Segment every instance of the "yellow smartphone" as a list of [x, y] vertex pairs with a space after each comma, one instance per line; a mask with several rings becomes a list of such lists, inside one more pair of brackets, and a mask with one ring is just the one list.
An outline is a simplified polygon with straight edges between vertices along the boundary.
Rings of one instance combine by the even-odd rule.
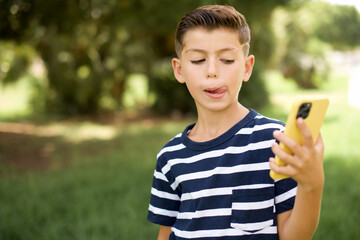
[[[296, 100], [293, 104], [286, 123], [286, 127], [284, 133], [288, 136], [292, 138], [296, 141], [301, 145], [303, 145], [303, 138], [300, 130], [296, 124], [296, 119], [299, 117], [303, 118], [307, 126], [311, 131], [314, 142], [316, 142], [320, 131], [321, 126], [324, 120], [327, 109], [330, 101], [326, 98], [313, 96], [315, 97], [307, 97]], [[275, 180], [279, 179], [288, 178], [288, 176], [283, 175], [275, 173], [274, 171], [270, 170], [270, 176]], [[282, 143], [280, 142], [279, 147], [289, 154], [293, 154], [291, 150]], [[280, 166], [285, 166], [286, 164], [277, 156], [275, 156], [275, 162]]]

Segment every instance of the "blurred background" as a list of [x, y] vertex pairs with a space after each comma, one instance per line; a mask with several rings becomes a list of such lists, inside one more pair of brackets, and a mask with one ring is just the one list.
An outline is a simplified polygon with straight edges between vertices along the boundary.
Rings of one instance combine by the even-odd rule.
[[155, 239], [159, 227], [146, 221], [153, 172], [156, 162], [156, 154], [167, 141], [196, 119], [194, 103], [184, 86], [177, 83], [171, 69], [171, 58], [175, 55], [173, 43], [176, 24], [184, 14], [197, 7], [206, 4], [230, 4], [245, 15], [252, 31], [251, 52], [257, 58], [251, 81], [243, 85], [240, 95], [240, 103], [267, 116], [285, 121], [292, 102], [297, 97], [305, 95], [324, 95], [330, 98], [330, 106], [322, 130], [326, 148], [324, 165], [326, 178], [320, 223], [314, 239], [360, 239], [360, 231], [357, 226], [360, 219], [360, 155], [360, 20], [359, 1], [241, 0], [224, 1], [198, 0], [171, 1], [167, 0], [54, 0], [50, 1], [30, 0], [0, 0], [0, 239]]

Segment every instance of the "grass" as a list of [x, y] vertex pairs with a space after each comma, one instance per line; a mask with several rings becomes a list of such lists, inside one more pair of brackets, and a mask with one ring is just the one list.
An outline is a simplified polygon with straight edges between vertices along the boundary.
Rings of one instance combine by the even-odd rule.
[[[51, 142], [54, 147], [48, 157], [48, 161], [67, 161], [63, 165], [49, 164], [47, 170], [28, 170], [24, 173], [17, 168], [6, 166], [1, 170], [0, 191], [0, 239], [154, 239], [156, 234], [156, 227], [146, 221], [146, 217], [156, 153], [161, 147], [179, 128], [177, 123], [168, 123], [149, 128], [148, 123], [142, 124], [127, 125], [125, 129], [119, 129], [119, 134], [111, 140], [91, 140], [74, 143], [63, 137], [54, 137], [32, 136], [31, 140], [39, 144], [34, 144], [25, 140], [34, 147], [34, 154], [47, 143]], [[16, 155], [22, 157], [30, 152], [15, 145], [13, 150], [26, 152]], [[7, 162], [13, 159], [2, 159]], [[7, 145], [2, 141], [2, 146]]]
[[[11, 126], [6, 133], [0, 133], [0, 239], [24, 239], [28, 240], [55, 239], [155, 239], [158, 227], [147, 222], [146, 218], [156, 154], [166, 141], [182, 130], [191, 120], [181, 121], [144, 119], [133, 123], [104, 124], [93, 122], [66, 121], [54, 123], [17, 123]], [[360, 216], [360, 189], [357, 185], [360, 180], [360, 158], [358, 152], [359, 136], [360, 110], [349, 106], [346, 101], [346, 84], [338, 87], [337, 81], [346, 82], [346, 77], [337, 74], [319, 91], [299, 91], [292, 83], [280, 78], [275, 72], [269, 75], [268, 89], [274, 93], [271, 98], [272, 104], [265, 109], [258, 111], [268, 116], [285, 120], [292, 99], [297, 96], [307, 94], [325, 94], [330, 97], [331, 103], [322, 131], [326, 147], [324, 165], [326, 177], [320, 223], [314, 239], [336, 240], [341, 239], [360, 239], [360, 233], [357, 229]]]

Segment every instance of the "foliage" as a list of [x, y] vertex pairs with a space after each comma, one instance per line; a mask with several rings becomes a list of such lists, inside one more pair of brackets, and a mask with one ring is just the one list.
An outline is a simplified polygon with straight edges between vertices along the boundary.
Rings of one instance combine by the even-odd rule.
[[47, 111], [54, 111], [71, 114], [96, 112], [99, 108], [100, 99], [104, 91], [110, 92], [115, 100], [119, 102], [123, 92], [126, 77], [131, 72], [143, 70], [145, 62], [135, 60], [144, 59], [151, 55], [143, 43], [144, 34], [141, 29], [135, 28], [134, 20], [136, 16], [129, 14], [130, 3], [123, 1], [85, 1], [52, 1], [48, 2], [28, 1], [6, 2], [8, 6], [3, 8], [1, 18], [9, 18], [8, 26], [1, 28], [2, 37], [28, 43], [34, 47], [44, 62], [46, 67], [49, 82], [45, 97]]
[[[143, 73], [148, 75], [152, 91], [159, 96], [154, 106], [164, 111], [175, 109], [186, 111], [193, 109], [193, 103], [189, 101], [181, 101], [180, 106], [178, 98], [168, 99], [163, 97], [174, 96], [185, 97], [184, 89], [180, 87], [172, 87], [173, 76], [169, 74], [159, 76], [154, 69], [165, 60], [174, 54], [173, 45], [173, 34], [177, 21], [187, 12], [201, 5], [215, 3], [233, 5], [246, 15], [253, 29], [253, 51], [257, 56], [258, 62], [267, 62], [271, 52], [273, 42], [269, 36], [260, 36], [264, 29], [268, 29], [268, 21], [271, 11], [275, 6], [286, 1], [283, 0], [258, 2], [249, 0], [243, 1], [193, 1], [189, 0], [173, 2], [174, 1], [116, 0], [90, 0], [67, 1], [56, 0], [52, 1], [28, 0], [6, 1], [2, 0], [0, 12], [0, 33], [1, 39], [29, 45], [34, 48], [44, 64], [46, 69], [48, 84], [39, 85], [39, 89], [44, 88], [37, 96], [36, 102], [44, 102], [46, 112], [58, 112], [68, 114], [76, 114], [93, 113], [104, 107], [102, 99], [107, 98], [108, 106], [118, 109], [122, 109], [122, 101], [128, 76], [133, 73]], [[27, 65], [31, 60], [17, 54], [7, 74], [6, 81], [16, 81], [27, 69]], [[262, 89], [262, 79], [255, 80], [258, 89]], [[252, 92], [245, 89], [244, 94], [248, 96], [256, 96]], [[266, 101], [266, 92], [262, 90], [262, 99]], [[158, 81], [159, 77], [168, 80]], [[160, 94], [166, 90], [165, 96]], [[256, 106], [261, 102], [257, 101]]]
[[326, 42], [331, 43], [334, 48], [338, 50], [348, 50], [360, 45], [360, 34], [358, 30], [360, 26], [360, 14], [356, 8], [352, 6], [343, 5], [333, 6], [323, 3], [317, 3], [318, 5], [311, 5], [307, 8], [315, 10], [313, 14], [318, 17], [318, 22], [316, 30], [316, 34], [320, 40]]
[[[299, 86], [306, 88], [317, 87], [326, 77], [329, 68], [324, 58], [326, 51], [331, 48], [350, 48], [359, 44], [360, 36], [358, 29], [360, 25], [359, 13], [353, 8], [344, 6], [334, 6], [321, 2], [270, 0], [263, 1], [243, 0], [206, 0], [198, 1], [186, 0], [182, 1], [158, 0], [151, 1], [141, 0], [88, 0], [66, 1], [57, 0], [44, 2], [39, 0], [22, 0], [10, 1], [0, 0], [0, 37], [4, 45], [15, 42], [20, 50], [14, 50], [14, 56], [0, 65], [0, 80], [5, 83], [16, 81], [25, 73], [29, 74], [29, 66], [34, 66], [34, 59], [45, 67], [46, 81], [35, 81], [36, 77], [32, 78], [35, 92], [32, 104], [34, 109], [44, 109], [47, 113], [82, 114], [98, 113], [101, 109], [114, 110], [124, 110], [124, 99], [127, 81], [132, 81], [131, 75], [137, 72], [148, 77], [150, 95], [155, 96], [151, 103], [155, 109], [161, 112], [170, 112], [175, 109], [184, 112], [194, 112], [194, 105], [185, 89], [174, 81], [169, 59], [174, 56], [173, 43], [176, 24], [184, 14], [201, 5], [208, 4], [231, 4], [246, 16], [252, 32], [251, 51], [256, 57], [256, 62], [252, 80], [244, 86], [239, 98], [247, 107], [257, 107], [268, 103], [268, 95], [264, 87], [264, 70], [270, 66], [280, 67], [285, 76], [295, 79]], [[20, 49], [34, 49], [24, 51]]]
[[293, 78], [300, 88], [314, 88], [319, 87], [322, 82], [328, 78], [329, 66], [326, 60], [326, 53], [333, 49], [341, 49], [354, 48], [360, 45], [360, 33], [356, 30], [360, 28], [360, 15], [354, 7], [344, 6], [335, 6], [325, 2], [307, 2], [301, 3], [295, 2], [285, 7], [280, 7], [275, 10], [273, 16], [273, 27], [275, 31], [277, 39], [277, 52], [274, 57], [274, 66], [280, 66], [285, 77]]
[[174, 77], [172, 68], [170, 64], [171, 59], [167, 59], [162, 63], [157, 63], [153, 69], [150, 80], [150, 90], [156, 94], [156, 100], [153, 107], [156, 111], [162, 114], [165, 114], [172, 111], [172, 112], [179, 111], [183, 113], [195, 113], [196, 111], [195, 104], [192, 98], [185, 85], [178, 83]]

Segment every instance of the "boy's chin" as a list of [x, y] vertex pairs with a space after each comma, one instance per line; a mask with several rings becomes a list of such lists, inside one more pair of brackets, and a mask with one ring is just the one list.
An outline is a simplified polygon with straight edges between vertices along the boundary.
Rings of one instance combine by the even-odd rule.
[[212, 103], [208, 103], [205, 105], [197, 106], [198, 112], [199, 113], [203, 112], [207, 112], [216, 114], [224, 112], [224, 113], [228, 111], [234, 111], [232, 110], [233, 108], [231, 107], [235, 105], [231, 104], [230, 104], [222, 102], [216, 102]]

